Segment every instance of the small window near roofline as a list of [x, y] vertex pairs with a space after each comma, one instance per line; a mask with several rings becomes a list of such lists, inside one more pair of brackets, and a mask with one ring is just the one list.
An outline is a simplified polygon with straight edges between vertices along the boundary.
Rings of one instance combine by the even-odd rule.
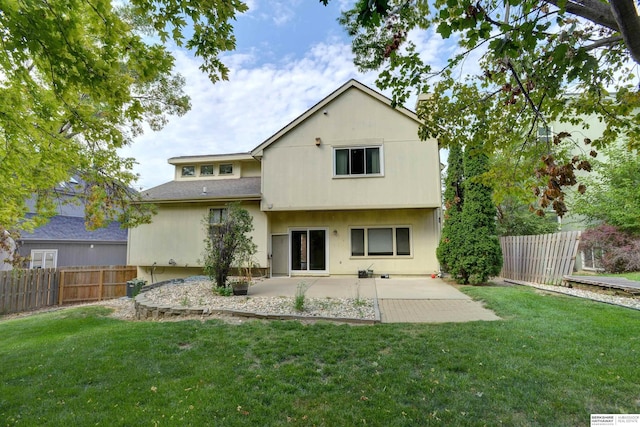
[[210, 176], [214, 174], [214, 166], [212, 165], [202, 165], [200, 168], [200, 175], [203, 176]]
[[219, 174], [222, 175], [228, 175], [233, 174], [233, 165], [231, 164], [220, 164], [219, 167]]
[[195, 176], [195, 166], [183, 166], [182, 169], [182, 176], [185, 177], [191, 177]]

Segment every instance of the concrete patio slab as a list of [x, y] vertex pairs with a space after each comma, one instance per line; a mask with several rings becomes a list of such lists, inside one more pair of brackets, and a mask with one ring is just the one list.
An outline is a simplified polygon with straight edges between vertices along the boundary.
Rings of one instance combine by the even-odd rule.
[[376, 290], [375, 279], [361, 279], [354, 277], [279, 277], [277, 278], [271, 278], [258, 281], [249, 291], [252, 296], [295, 296], [299, 286], [306, 289], [305, 296], [313, 298], [376, 298]]
[[421, 278], [374, 279], [376, 283], [377, 297], [380, 299], [427, 300], [470, 300], [471, 298], [458, 290], [441, 279], [437, 278], [433, 279], [429, 277]]
[[354, 277], [284, 277], [259, 280], [248, 292], [253, 296], [295, 296], [299, 286], [306, 287], [305, 295], [312, 298], [367, 298], [376, 299], [382, 323], [433, 323], [501, 320], [497, 315], [441, 279], [428, 277], [414, 278], [394, 278], [390, 279], [372, 278], [363, 279]]
[[396, 299], [380, 299], [378, 301], [381, 318], [381, 323], [439, 323], [502, 320], [493, 312], [483, 307], [481, 303], [469, 299], [467, 300], [460, 299], [446, 300], [441, 299], [435, 300], [420, 300], [412, 299], [408, 300]]

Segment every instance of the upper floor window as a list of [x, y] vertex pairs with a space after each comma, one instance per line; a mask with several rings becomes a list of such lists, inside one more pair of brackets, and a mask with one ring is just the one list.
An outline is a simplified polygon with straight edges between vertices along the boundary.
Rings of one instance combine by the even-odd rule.
[[185, 177], [191, 177], [195, 176], [195, 166], [183, 166], [182, 169], [182, 176]]
[[379, 175], [382, 173], [382, 151], [380, 146], [375, 147], [336, 148], [334, 151], [334, 160], [335, 176], [341, 176]]
[[220, 175], [224, 175], [233, 174], [233, 165], [231, 164], [220, 164], [219, 167], [219, 173]]
[[214, 166], [212, 165], [202, 165], [200, 168], [200, 175], [202, 176], [213, 175], [214, 173]]
[[538, 128], [538, 141], [543, 143], [552, 142], [553, 140], [553, 135], [551, 127], [547, 126], [541, 126], [539, 127]]

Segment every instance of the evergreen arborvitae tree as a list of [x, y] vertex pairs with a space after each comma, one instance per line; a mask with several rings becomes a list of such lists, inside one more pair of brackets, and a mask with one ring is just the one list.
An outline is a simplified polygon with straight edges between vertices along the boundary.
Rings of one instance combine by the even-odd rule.
[[489, 169], [489, 159], [478, 144], [473, 143], [466, 146], [464, 153], [464, 202], [462, 210], [459, 232], [464, 241], [454, 249], [456, 254], [450, 266], [450, 271], [459, 283], [470, 284], [479, 284], [484, 283], [491, 277], [499, 274], [502, 266], [502, 256], [500, 244], [496, 232], [496, 209], [492, 201], [492, 189], [477, 179]]
[[455, 263], [456, 249], [461, 245], [460, 230], [463, 202], [463, 160], [462, 147], [456, 143], [451, 144], [448, 159], [448, 167], [445, 182], [444, 200], [445, 206], [443, 227], [439, 245], [436, 254], [442, 268], [447, 272], [451, 272], [451, 266]]

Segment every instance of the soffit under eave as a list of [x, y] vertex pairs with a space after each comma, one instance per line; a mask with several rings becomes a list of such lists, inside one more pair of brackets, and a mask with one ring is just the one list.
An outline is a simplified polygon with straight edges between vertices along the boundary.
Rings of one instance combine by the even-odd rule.
[[234, 197], [208, 198], [195, 198], [173, 199], [156, 199], [146, 200], [142, 202], [137, 202], [135, 203], [152, 204], [160, 204], [183, 203], [192, 203], [225, 202], [229, 202], [256, 201], [262, 201], [262, 195], [248, 195], [250, 196]]

